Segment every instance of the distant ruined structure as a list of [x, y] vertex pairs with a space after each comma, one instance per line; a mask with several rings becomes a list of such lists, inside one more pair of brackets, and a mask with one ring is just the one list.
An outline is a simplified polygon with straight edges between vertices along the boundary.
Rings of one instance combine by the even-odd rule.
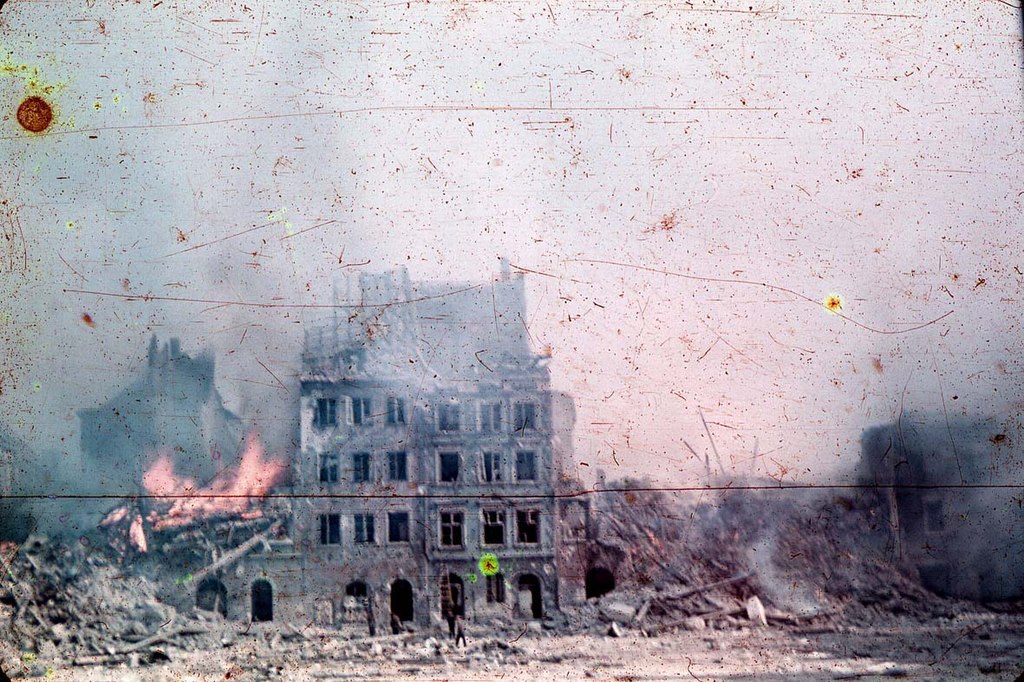
[[1021, 430], [1014, 418], [1003, 424], [991, 419], [946, 419], [942, 417], [918, 418], [904, 416], [900, 422], [871, 428], [862, 436], [861, 479], [864, 484], [877, 485], [884, 498], [883, 513], [891, 532], [891, 553], [916, 567], [924, 585], [939, 594], [984, 601], [1024, 598], [1024, 562], [1020, 559], [1024, 541], [1024, 452], [1019, 441]]
[[177, 337], [160, 347], [155, 334], [151, 339], [145, 368], [132, 383], [102, 406], [78, 411], [81, 427], [81, 449], [85, 463], [97, 474], [95, 485], [104, 490], [129, 493], [138, 491], [144, 473], [160, 451], [168, 453], [177, 472], [187, 475], [199, 482], [207, 481], [227, 466], [236, 461], [243, 434], [242, 424], [238, 417], [226, 409], [214, 383], [214, 359], [205, 353], [194, 358], [182, 352]]

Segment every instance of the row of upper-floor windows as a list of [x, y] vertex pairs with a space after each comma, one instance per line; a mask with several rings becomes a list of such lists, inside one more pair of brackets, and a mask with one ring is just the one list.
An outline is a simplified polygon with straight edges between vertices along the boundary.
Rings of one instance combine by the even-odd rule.
[[[536, 451], [515, 451], [511, 466], [507, 466], [504, 452], [482, 452], [476, 470], [476, 481], [473, 481], [472, 468], [465, 466], [463, 452], [437, 452], [436, 482], [445, 483], [468, 483], [473, 482], [498, 483], [510, 480], [517, 482], [532, 482], [538, 480], [538, 464]], [[374, 459], [370, 452], [357, 452], [349, 454], [350, 473], [344, 480], [354, 483], [367, 483], [376, 482]], [[338, 453], [322, 453], [319, 457], [319, 482], [329, 484], [342, 482], [342, 455]], [[386, 475], [388, 481], [409, 481], [408, 455], [405, 451], [386, 452]]]
[[[503, 401], [474, 403], [444, 402], [437, 405], [435, 411], [437, 428], [441, 431], [453, 432], [475, 430], [486, 433], [498, 433], [506, 431], [506, 424], [512, 433], [530, 431], [538, 428], [538, 407], [534, 401], [517, 401], [511, 404], [511, 411], [507, 415]], [[354, 396], [341, 399], [321, 397], [315, 400], [313, 422], [314, 428], [325, 429], [338, 425], [339, 421], [359, 425], [370, 423], [376, 417], [383, 416], [389, 425], [404, 425], [408, 416], [405, 398], [391, 397], [386, 398], [386, 409], [378, 415], [374, 413], [371, 398]]]
[[[437, 518], [437, 544], [442, 547], [460, 548], [465, 546], [466, 535], [465, 512], [457, 510], [441, 510]], [[507, 515], [504, 509], [485, 509], [481, 511], [480, 534], [480, 544], [487, 546], [502, 546], [507, 544]], [[535, 545], [541, 542], [541, 511], [536, 509], [515, 510], [513, 517], [515, 522], [515, 545]], [[387, 512], [387, 543], [406, 543], [410, 541], [410, 514], [406, 512]], [[353, 542], [357, 544], [377, 544], [375, 516], [369, 513], [359, 513], [352, 516]], [[342, 515], [338, 513], [319, 514], [320, 541], [322, 545], [342, 545]]]

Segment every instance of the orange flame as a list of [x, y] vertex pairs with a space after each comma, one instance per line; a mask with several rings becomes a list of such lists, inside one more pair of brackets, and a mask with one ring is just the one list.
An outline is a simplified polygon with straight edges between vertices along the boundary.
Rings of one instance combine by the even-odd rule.
[[265, 458], [264, 448], [255, 433], [250, 433], [238, 466], [223, 471], [207, 485], [197, 489], [193, 479], [176, 476], [171, 458], [164, 452], [143, 475], [143, 486], [149, 494], [157, 496], [177, 496], [165, 512], [152, 511], [146, 520], [157, 530], [187, 525], [202, 518], [223, 515], [237, 515], [247, 519], [262, 516], [260, 509], [252, 506], [253, 501], [266, 496], [274, 486], [284, 481], [287, 476], [287, 465], [282, 459]]

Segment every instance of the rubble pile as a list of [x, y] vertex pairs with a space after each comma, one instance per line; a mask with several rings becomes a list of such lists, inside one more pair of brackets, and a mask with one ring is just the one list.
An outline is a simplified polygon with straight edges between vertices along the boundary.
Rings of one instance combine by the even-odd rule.
[[181, 614], [158, 599], [156, 584], [145, 578], [127, 574], [103, 551], [81, 543], [69, 545], [52, 542], [41, 536], [32, 536], [21, 546], [10, 545], [5, 548], [3, 559], [3, 579], [0, 583], [0, 630], [22, 651], [53, 659], [57, 654], [83, 662], [127, 659], [132, 656], [155, 660], [167, 657], [159, 646], [171, 642], [182, 648], [204, 648], [219, 643], [220, 636], [211, 623]]
[[765, 491], [726, 491], [712, 501], [678, 504], [660, 493], [625, 491], [606, 497], [597, 508], [594, 565], [615, 565], [619, 583], [613, 592], [593, 600], [572, 614], [571, 620], [586, 630], [617, 636], [632, 626], [650, 634], [664, 630], [745, 627], [774, 624], [831, 626], [876, 622], [891, 617], [931, 618], [984, 609], [979, 605], [937, 597], [920, 584], [913, 569], [900, 564], [890, 533], [875, 515], [876, 501], [869, 495], [860, 498], [786, 495]]

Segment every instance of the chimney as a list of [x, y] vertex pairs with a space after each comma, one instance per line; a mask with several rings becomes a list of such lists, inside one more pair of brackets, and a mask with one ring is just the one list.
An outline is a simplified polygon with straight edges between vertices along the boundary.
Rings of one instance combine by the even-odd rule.
[[173, 360], [177, 360], [180, 356], [180, 340], [177, 338], [171, 338], [169, 342], [169, 359], [173, 361]]
[[153, 368], [157, 363], [158, 343], [156, 335], [152, 334], [148, 349], [148, 365]]

